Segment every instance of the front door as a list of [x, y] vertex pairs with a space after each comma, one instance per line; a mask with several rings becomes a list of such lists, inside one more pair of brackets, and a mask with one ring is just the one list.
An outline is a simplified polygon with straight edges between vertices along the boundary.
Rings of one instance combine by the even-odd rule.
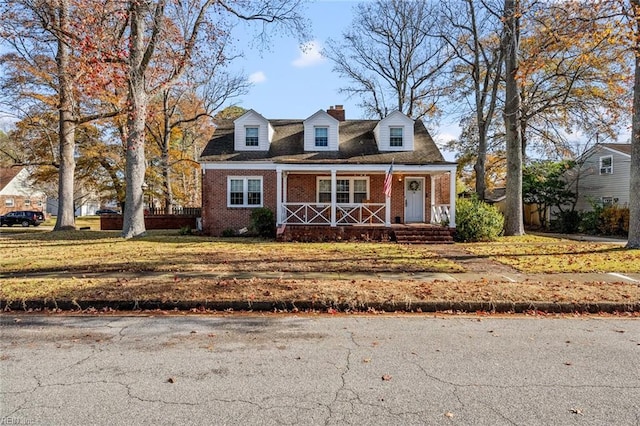
[[424, 222], [424, 209], [425, 201], [424, 182], [424, 178], [418, 177], [407, 177], [405, 180], [405, 223], [418, 222]]

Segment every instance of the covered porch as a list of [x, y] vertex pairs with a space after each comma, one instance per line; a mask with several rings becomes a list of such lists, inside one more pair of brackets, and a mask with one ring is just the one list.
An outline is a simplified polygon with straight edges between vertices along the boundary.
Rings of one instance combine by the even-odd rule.
[[[326, 227], [328, 234], [339, 234], [328, 229], [344, 227], [355, 227], [371, 229], [371, 233], [389, 233], [392, 225], [413, 224], [427, 224], [455, 228], [455, 165], [448, 164], [436, 165], [393, 165], [391, 177], [391, 188], [385, 193], [385, 179], [391, 166], [387, 164], [340, 164], [322, 165], [316, 164], [294, 165], [277, 165], [276, 172], [276, 217], [279, 235], [294, 227]], [[387, 230], [374, 231], [376, 227]]]

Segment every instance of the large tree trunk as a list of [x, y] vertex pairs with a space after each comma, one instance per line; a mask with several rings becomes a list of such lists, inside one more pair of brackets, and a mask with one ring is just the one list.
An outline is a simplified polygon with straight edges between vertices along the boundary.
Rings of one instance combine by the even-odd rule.
[[522, 145], [520, 127], [520, 102], [519, 89], [516, 74], [518, 70], [519, 40], [519, 0], [505, 0], [505, 35], [503, 41], [505, 64], [505, 78], [506, 82], [504, 116], [506, 128], [506, 149], [507, 159], [506, 206], [504, 232], [507, 236], [524, 235], [522, 204]]
[[146, 169], [145, 158], [145, 126], [147, 102], [143, 64], [144, 56], [144, 17], [141, 3], [133, 2], [131, 10], [130, 22], [131, 32], [128, 85], [127, 138], [126, 167], [126, 193], [122, 234], [123, 238], [130, 238], [140, 236], [146, 233], [144, 218], [144, 193], [143, 189]]
[[[487, 145], [486, 138], [486, 123], [483, 121], [479, 121], [478, 124], [479, 133], [478, 134], [479, 138], [477, 158], [475, 165], [474, 163], [475, 181], [475, 187], [476, 193], [479, 199], [484, 201], [486, 196], [486, 185], [485, 181], [486, 169]], [[484, 112], [479, 111], [477, 115], [479, 120]]]
[[630, 212], [629, 223], [629, 231], [627, 248], [640, 248], [640, 0], [631, 0], [631, 4], [634, 8], [635, 28], [636, 39], [634, 52], [635, 54], [635, 71], [631, 141], [632, 145], [630, 172], [630, 185], [629, 208]]
[[173, 210], [173, 194], [171, 186], [170, 164], [169, 151], [169, 142], [167, 138], [163, 147], [161, 160], [162, 174], [163, 181], [162, 186], [164, 202], [164, 214], [172, 214]]
[[[69, 74], [70, 49], [60, 36], [57, 42], [57, 53], [56, 58], [59, 83], [59, 172], [58, 199], [58, 212], [54, 231], [69, 230], [75, 230], [74, 201], [75, 145], [75, 136], [76, 124], [73, 109], [73, 90]], [[67, 31], [69, 9], [67, 0], [60, 0], [58, 10], [59, 28], [63, 31]]]

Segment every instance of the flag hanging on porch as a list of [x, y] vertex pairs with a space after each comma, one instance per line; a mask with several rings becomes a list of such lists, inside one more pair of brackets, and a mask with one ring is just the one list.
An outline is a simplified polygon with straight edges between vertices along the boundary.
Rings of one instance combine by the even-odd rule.
[[384, 183], [384, 193], [386, 197], [391, 197], [392, 184], [393, 172], [393, 162], [392, 162], [387, 172], [386, 173]]

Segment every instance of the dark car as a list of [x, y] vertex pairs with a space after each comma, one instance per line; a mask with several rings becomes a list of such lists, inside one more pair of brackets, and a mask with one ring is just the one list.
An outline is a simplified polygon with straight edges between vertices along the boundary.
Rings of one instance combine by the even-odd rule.
[[20, 225], [24, 227], [33, 226], [39, 226], [45, 219], [43, 212], [39, 211], [15, 211], [7, 213], [3, 216], [0, 216], [0, 227], [5, 225], [10, 227], [14, 225]]
[[110, 209], [101, 209], [96, 211], [96, 215], [100, 215], [115, 214], [120, 214], [118, 211]]

